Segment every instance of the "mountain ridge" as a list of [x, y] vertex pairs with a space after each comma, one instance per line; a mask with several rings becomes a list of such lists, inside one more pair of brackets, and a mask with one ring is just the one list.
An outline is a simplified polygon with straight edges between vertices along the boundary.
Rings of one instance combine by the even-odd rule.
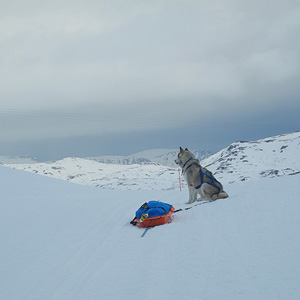
[[209, 157], [200, 162], [200, 163], [214, 173], [220, 180], [231, 177], [233, 181], [242, 181], [266, 177], [278, 177], [288, 175], [292, 175], [300, 173], [300, 161], [297, 154], [300, 153], [300, 133], [298, 130], [297, 132], [260, 139], [256, 141], [241, 141], [235, 142]]
[[23, 164], [36, 163], [39, 161], [34, 157], [25, 155], [23, 156], [0, 156], [0, 164]]
[[[108, 164], [89, 159], [70, 157], [55, 162], [47, 163], [21, 164], [9, 164], [5, 166], [30, 172], [73, 182], [79, 184], [107, 189], [136, 190], [170, 190], [179, 188], [179, 181], [180, 171], [178, 167], [173, 167], [162, 165], [156, 162], [144, 162], [140, 164]], [[202, 166], [208, 168], [223, 185], [230, 184], [234, 182], [251, 180], [268, 177], [270, 178], [291, 175], [295, 175], [300, 173], [300, 161], [297, 154], [300, 153], [300, 132], [293, 133], [271, 137], [255, 141], [245, 142], [235, 142], [216, 153], [200, 161]], [[170, 153], [173, 155], [166, 157], [174, 157], [174, 153]], [[183, 178], [182, 185], [186, 185]]]
[[[176, 165], [174, 161], [177, 157], [178, 151], [177, 149], [149, 149], [126, 156], [104, 156], [84, 157], [84, 159], [88, 159], [103, 163], [112, 164], [123, 164], [127, 165], [134, 164], [143, 164], [154, 163], [165, 166], [176, 167]], [[194, 155], [197, 159], [202, 160], [213, 154], [207, 150], [193, 150]]]

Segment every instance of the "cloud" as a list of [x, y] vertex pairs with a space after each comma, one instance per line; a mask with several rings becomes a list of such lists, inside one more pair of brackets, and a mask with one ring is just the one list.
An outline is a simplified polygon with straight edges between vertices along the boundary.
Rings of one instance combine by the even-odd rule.
[[1, 128], [9, 128], [0, 135], [3, 140], [27, 138], [79, 136], [107, 133], [139, 132], [147, 130], [168, 129], [180, 126], [195, 126], [197, 122], [227, 124], [229, 120], [244, 122], [238, 116], [280, 110], [284, 104], [294, 108], [299, 98], [300, 53], [297, 41], [300, 25], [300, 4], [296, 1], [178, 1], [125, 1], [74, 1], [62, 0], [42, 3], [31, 1], [8, 1], [0, 11], [0, 90]]
[[62, 1], [41, 2], [32, 0], [27, 2], [15, 0], [17, 1], [6, 3], [2, 10], [1, 27], [1, 40], [15, 37], [24, 34], [34, 37], [38, 37], [55, 35], [72, 36], [76, 35], [80, 37], [87, 34], [93, 35], [104, 34], [108, 34], [114, 30], [130, 22], [138, 15], [150, 13], [157, 11], [160, 7], [159, 1], [155, 1], [151, 3], [143, 1], [127, 1], [126, 5], [121, 1], [101, 1], [87, 0], [86, 2], [78, 1], [70, 1], [66, 0]]

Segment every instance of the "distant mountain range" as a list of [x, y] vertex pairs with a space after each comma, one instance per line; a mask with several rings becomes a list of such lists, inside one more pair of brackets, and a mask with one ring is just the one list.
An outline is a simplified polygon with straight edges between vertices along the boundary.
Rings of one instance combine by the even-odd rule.
[[[141, 164], [155, 164], [167, 166], [176, 167], [174, 161], [177, 157], [179, 150], [175, 149], [152, 149], [125, 156], [104, 156], [86, 157], [82, 158], [85, 159], [107, 164], [120, 164], [124, 165]], [[29, 156], [0, 156], [0, 164], [24, 164], [41, 163], [36, 158]], [[192, 150], [195, 155], [197, 159], [202, 160], [213, 154], [207, 150]]]
[[30, 156], [0, 156], [0, 164], [26, 164], [37, 163], [38, 161], [37, 159]]
[[[179, 178], [178, 166], [174, 166], [174, 160], [179, 150], [150, 150], [124, 157], [115, 157], [115, 156], [80, 158], [67, 158], [55, 162], [47, 163], [5, 164], [5, 166], [53, 177], [84, 185], [113, 189], [148, 190], [163, 190], [178, 189], [178, 176]], [[244, 181], [267, 177], [275, 177], [298, 174], [300, 173], [300, 161], [299, 157], [300, 149], [300, 132], [296, 132], [288, 134], [281, 135], [255, 141], [246, 142], [242, 141], [236, 142], [215, 154], [208, 157], [202, 151], [194, 152], [196, 157], [201, 161], [201, 165], [207, 167], [224, 185], [239, 181]]]
[[[177, 157], [179, 149], [151, 149], [153, 150], [148, 150], [137, 153], [127, 156], [105, 156], [89, 157], [85, 157], [85, 159], [93, 160], [101, 163], [112, 164], [122, 164], [126, 165], [137, 164], [145, 164], [154, 163], [165, 166], [176, 167], [176, 165], [174, 161]], [[197, 159], [202, 160], [213, 154], [209, 151], [205, 150], [193, 150], [194, 155]]]

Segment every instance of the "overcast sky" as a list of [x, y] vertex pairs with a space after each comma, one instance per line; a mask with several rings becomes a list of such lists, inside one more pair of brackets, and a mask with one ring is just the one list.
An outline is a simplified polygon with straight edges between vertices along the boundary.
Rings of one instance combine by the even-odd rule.
[[56, 159], [68, 156], [125, 155], [151, 148], [176, 148], [180, 146], [195, 149], [205, 149], [215, 152], [238, 140], [254, 140], [274, 135], [300, 130], [300, 1], [296, 0], [181, 0], [83, 0], [56, 0], [46, 1], [0, 0], [0, 155], [32, 155], [41, 160]]

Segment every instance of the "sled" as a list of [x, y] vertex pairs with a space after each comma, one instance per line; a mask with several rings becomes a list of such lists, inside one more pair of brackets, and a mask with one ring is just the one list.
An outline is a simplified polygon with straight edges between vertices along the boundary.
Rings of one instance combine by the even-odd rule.
[[138, 225], [143, 228], [157, 226], [172, 222], [171, 216], [175, 210], [173, 206], [169, 204], [157, 201], [149, 201], [148, 203], [144, 203], [139, 209], [136, 213], [136, 216], [132, 222], [131, 220], [131, 224], [136, 225]]
[[138, 222], [141, 227], [152, 227], [156, 226], [161, 225], [172, 222], [171, 216], [174, 211], [174, 207], [171, 207], [170, 211], [167, 214], [155, 217], [148, 217], [143, 220], [143, 216], [141, 219], [137, 219]]

